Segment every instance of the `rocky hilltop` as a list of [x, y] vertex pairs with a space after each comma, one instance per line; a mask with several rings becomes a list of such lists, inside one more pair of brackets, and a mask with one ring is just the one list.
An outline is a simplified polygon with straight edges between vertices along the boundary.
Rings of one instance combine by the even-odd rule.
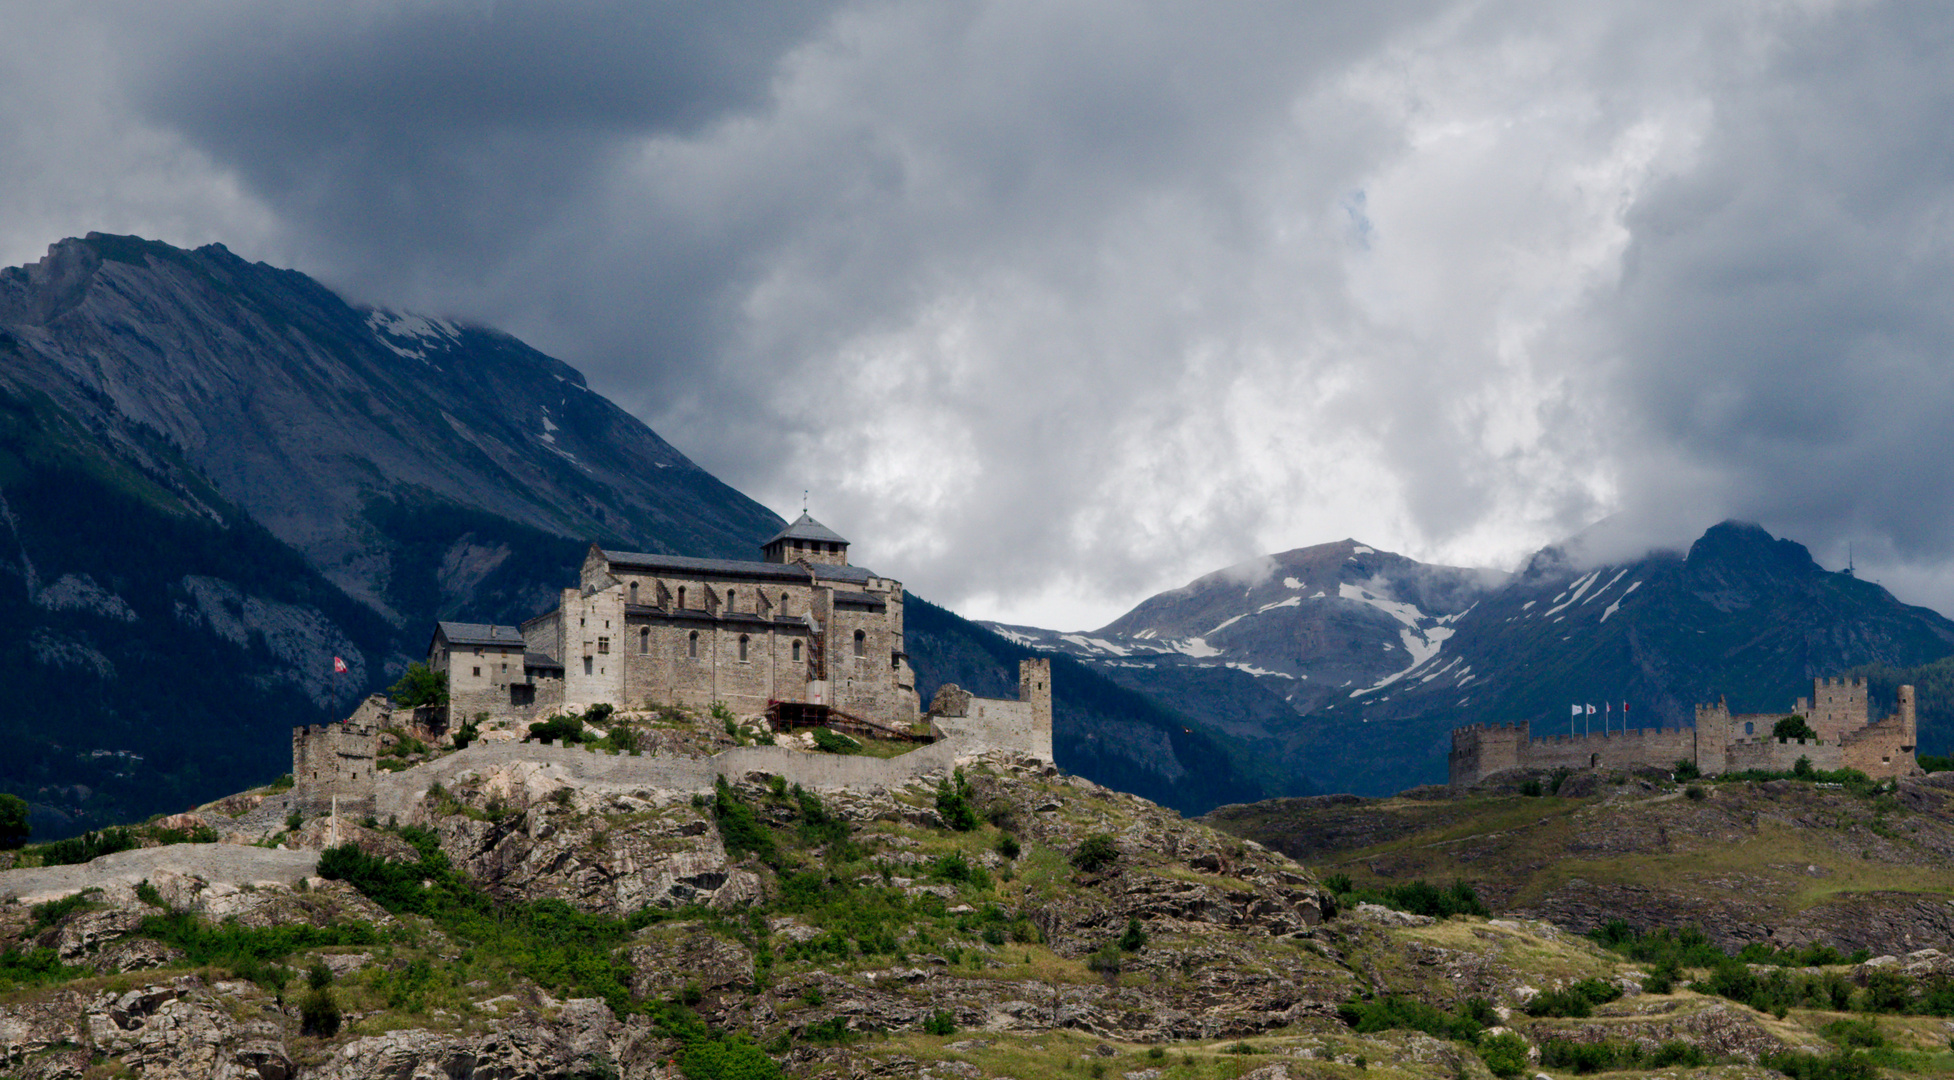
[[[1715, 991], [1649, 985], [1650, 970], [1548, 921], [1463, 915], [1440, 918], [1369, 904], [1276, 850], [1026, 759], [994, 754], [890, 785], [815, 794], [760, 772], [722, 783], [646, 782], [666, 766], [604, 765], [601, 752], [543, 747], [448, 755], [395, 736], [384, 756], [401, 763], [380, 797], [391, 823], [281, 818], [278, 790], [248, 792], [150, 827], [231, 840], [128, 850], [85, 865], [1, 873], [0, 1070], [12, 1077], [687, 1077], [801, 1076], [1279, 1078], [1318, 1076], [1490, 1077], [1573, 1062], [1669, 1062], [1742, 1077], [1834, 1055], [1826, 1009], [1759, 1010]], [[667, 715], [656, 741], [676, 778], [695, 757], [754, 734]], [[1846, 1007], [1897, 979], [1928, 980], [1938, 954], [1835, 969]], [[1926, 1060], [1929, 1033], [1868, 1020], [1895, 1047]], [[1579, 801], [1571, 792], [1525, 806], [1528, 814]], [[1354, 816], [1324, 832], [1362, 831]]]

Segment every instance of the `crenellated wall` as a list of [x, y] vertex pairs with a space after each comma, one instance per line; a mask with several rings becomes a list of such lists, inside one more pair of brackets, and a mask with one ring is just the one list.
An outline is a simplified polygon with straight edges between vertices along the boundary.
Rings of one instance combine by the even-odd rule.
[[1448, 777], [1453, 787], [1467, 787], [1497, 773], [1517, 769], [1575, 769], [1636, 766], [1671, 768], [1686, 760], [1708, 775], [1751, 770], [1790, 771], [1802, 757], [1818, 770], [1856, 769], [1876, 778], [1917, 775], [1915, 693], [1912, 686], [1901, 686], [1895, 714], [1869, 724], [1864, 680], [1816, 679], [1812, 699], [1798, 698], [1797, 708], [1819, 737], [1809, 741], [1778, 739], [1771, 734], [1776, 723], [1791, 713], [1731, 714], [1726, 701], [1696, 705], [1694, 728], [1631, 729], [1627, 731], [1531, 738], [1527, 725], [1476, 725], [1453, 730]]

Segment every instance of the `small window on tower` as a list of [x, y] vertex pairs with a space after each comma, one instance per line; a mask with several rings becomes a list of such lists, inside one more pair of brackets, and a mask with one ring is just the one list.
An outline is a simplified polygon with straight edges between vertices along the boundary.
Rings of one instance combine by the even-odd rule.
[[649, 628], [641, 628], [639, 643], [641, 656], [649, 653]]
[[597, 640], [597, 652], [600, 654], [608, 654], [610, 650], [610, 639], [606, 636], [600, 636]]
[[676, 604], [677, 608], [682, 609], [686, 608], [686, 588], [682, 586], [677, 589], [677, 599]]
[[472, 670], [473, 672], [473, 676], [479, 678], [481, 674], [481, 670], [480, 666], [474, 666]]
[[699, 635], [697, 631], [694, 631], [689, 634], [688, 643], [688, 654], [690, 658], [696, 659], [699, 654]]
[[749, 637], [746, 635], [740, 635], [738, 642], [738, 657], [739, 661], [744, 662], [748, 661]]
[[866, 658], [866, 633], [860, 629], [854, 632], [854, 655], [858, 658]]
[[798, 641], [792, 642], [792, 660], [795, 662], [800, 662], [802, 658], [802, 644]]
[[629, 584], [629, 602], [633, 604], [638, 603], [639, 585], [636, 581]]

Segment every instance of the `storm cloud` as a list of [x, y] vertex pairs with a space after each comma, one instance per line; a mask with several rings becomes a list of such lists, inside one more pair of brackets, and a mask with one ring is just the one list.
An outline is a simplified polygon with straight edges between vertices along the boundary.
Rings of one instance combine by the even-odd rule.
[[1634, 543], [1680, 543], [1729, 515], [1757, 520], [1838, 566], [1847, 548], [1905, 598], [1954, 609], [1954, 500], [1942, 458], [1954, 420], [1951, 16], [1930, 5], [1457, 2], [1278, 4], [837, 2], [766, 9], [668, 3], [358, 2], [335, 6], [232, 2], [64, 7], [1, 1], [0, 256], [12, 264], [90, 228], [209, 243], [314, 274], [357, 299], [488, 321], [566, 360], [713, 472], [787, 513], [808, 488], [816, 515], [855, 540], [862, 560], [967, 613], [1073, 628], [1100, 624], [1149, 593], [1263, 553], [1350, 536], [1424, 559], [1500, 566], [1609, 515]]

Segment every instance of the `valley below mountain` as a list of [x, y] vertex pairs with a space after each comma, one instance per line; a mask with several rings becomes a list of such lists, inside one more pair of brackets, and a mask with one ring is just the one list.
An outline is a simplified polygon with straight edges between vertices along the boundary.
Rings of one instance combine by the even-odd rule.
[[[1923, 665], [1954, 654], [1954, 622], [1929, 609], [1905, 604], [1877, 584], [1817, 566], [1803, 546], [1747, 524], [1727, 522], [1709, 529], [1684, 552], [1655, 551], [1623, 563], [1583, 559], [1584, 537], [1541, 550], [1517, 575], [1425, 565], [1351, 541], [1292, 551], [1205, 576], [1179, 590], [1157, 595], [1099, 631], [1076, 633], [993, 626], [1026, 646], [1070, 655], [1110, 677], [1255, 746], [1281, 777], [1301, 778], [1321, 790], [1376, 796], [1445, 779], [1450, 730], [1465, 725], [1528, 723], [1537, 736], [1567, 730], [1572, 705], [1596, 707], [1587, 725], [1689, 726], [1696, 704], [1727, 698], [1734, 711], [1785, 709], [1818, 678]], [[1934, 752], [1954, 745], [1939, 696], [1925, 704], [1921, 743]], [[1896, 675], [1874, 679], [1875, 711], [1891, 708]]]

